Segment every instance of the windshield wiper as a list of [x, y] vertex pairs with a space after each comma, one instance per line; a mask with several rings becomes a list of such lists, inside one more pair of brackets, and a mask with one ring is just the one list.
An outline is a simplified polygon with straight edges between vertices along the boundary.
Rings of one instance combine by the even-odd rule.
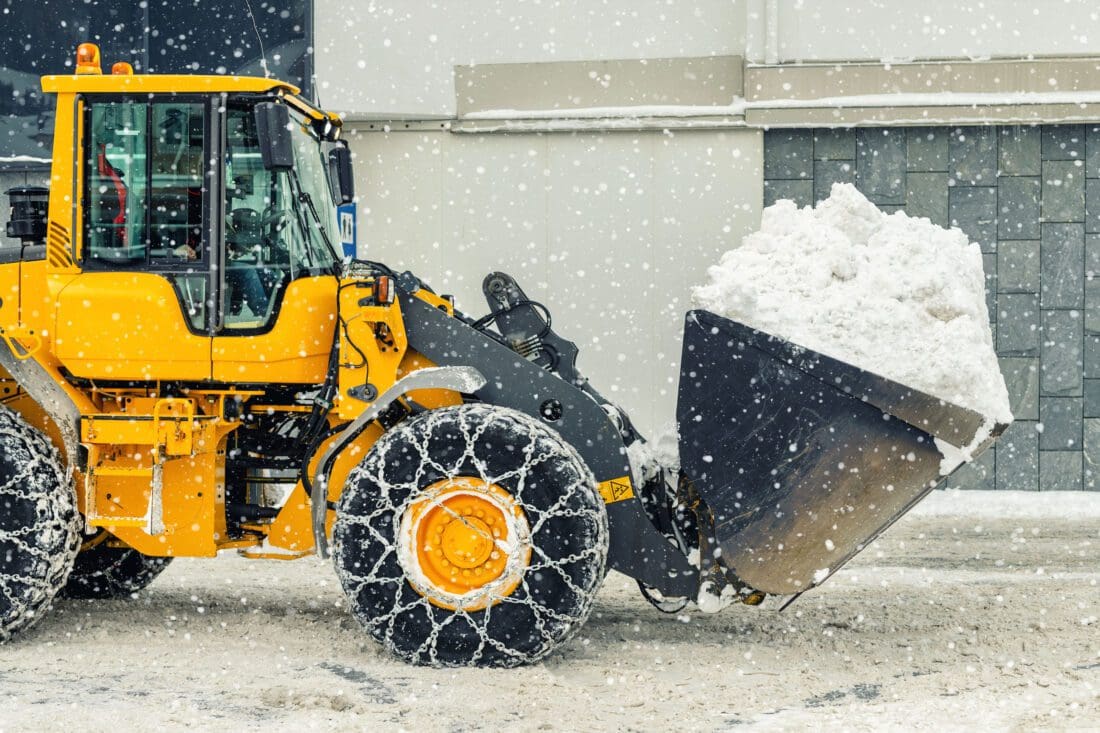
[[[333, 275], [339, 276], [341, 269], [340, 263], [342, 258], [338, 256], [332, 243], [321, 221], [311, 196], [303, 188], [296, 169], [290, 168], [290, 174], [295, 186], [299, 202], [305, 203], [316, 225], [316, 229], [320, 234], [332, 258], [332, 264], [331, 271]], [[305, 230], [309, 229], [305, 222], [300, 222]]]

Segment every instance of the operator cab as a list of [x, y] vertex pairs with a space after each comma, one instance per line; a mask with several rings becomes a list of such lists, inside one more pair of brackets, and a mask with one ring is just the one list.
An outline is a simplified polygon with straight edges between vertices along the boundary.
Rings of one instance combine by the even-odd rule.
[[[127, 65], [117, 65], [112, 75], [99, 74], [97, 50], [94, 62], [78, 63], [76, 76], [43, 78], [44, 90], [59, 93], [59, 110], [69, 101], [76, 121], [68, 141], [59, 125], [54, 158], [71, 156], [81, 192], [75, 208], [61, 192], [51, 192], [50, 222], [74, 222], [66, 253], [47, 258], [53, 267], [78, 277], [64, 280], [57, 300], [60, 356], [73, 355], [70, 370], [77, 376], [136, 379], [145, 374], [171, 374], [178, 378], [266, 382], [262, 362], [325, 358], [332, 345], [332, 322], [280, 324], [281, 318], [334, 312], [339, 261], [336, 205], [352, 200], [350, 156], [339, 138], [340, 121], [301, 98], [294, 87], [274, 80], [236, 77], [133, 75]], [[91, 342], [116, 341], [121, 352], [111, 368], [79, 358]], [[323, 343], [304, 345], [289, 336], [295, 329], [312, 328], [330, 333]], [[253, 336], [247, 349], [224, 342]], [[300, 371], [303, 382], [312, 378], [316, 364]], [[93, 312], [74, 319], [77, 310], [90, 308]], [[162, 359], [171, 344], [171, 364]]]
[[[85, 168], [88, 199], [84, 265], [93, 271], [130, 269], [163, 274], [175, 285], [192, 331], [253, 334], [270, 328], [286, 286], [301, 276], [332, 273], [337, 262], [335, 204], [329, 183], [327, 158], [332, 141], [324, 140], [301, 112], [268, 95], [222, 94], [206, 99], [154, 94], [135, 98], [119, 94], [85, 97]], [[273, 144], [271, 136], [261, 141], [258, 119], [273, 115], [284, 121], [280, 132], [286, 155], [282, 160], [264, 154], [263, 146]], [[206, 271], [221, 263], [224, 279], [208, 279]], [[218, 311], [210, 311], [211, 293], [220, 292]]]

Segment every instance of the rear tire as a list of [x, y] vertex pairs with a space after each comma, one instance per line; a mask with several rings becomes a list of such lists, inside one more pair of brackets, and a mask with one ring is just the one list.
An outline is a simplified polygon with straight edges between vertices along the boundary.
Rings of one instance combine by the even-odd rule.
[[61, 593], [62, 597], [77, 599], [110, 599], [125, 598], [145, 588], [163, 572], [172, 558], [153, 557], [147, 556], [131, 548], [108, 546], [105, 529], [100, 534], [87, 538], [82, 549], [77, 556], [67, 583]]
[[80, 524], [73, 484], [66, 475], [58, 451], [46, 437], [9, 409], [0, 406], [0, 642], [7, 641], [13, 634], [26, 630], [41, 618], [69, 575], [79, 546]]
[[[575, 450], [539, 421], [514, 410], [474, 403], [422, 413], [383, 434], [349, 478], [338, 505], [333, 540], [334, 563], [353, 613], [373, 637], [400, 659], [420, 665], [513, 667], [543, 658], [583, 626], [605, 573], [608, 544], [607, 515], [593, 476]], [[453, 563], [479, 554], [475, 525], [492, 527], [496, 539], [489, 538], [483, 566], [475, 558], [464, 564], [466, 581], [453, 570], [459, 591], [442, 578], [433, 556], [449, 557]], [[447, 523], [454, 521], [457, 531], [448, 539]], [[496, 577], [483, 583], [471, 574]], [[473, 584], [463, 594], [461, 582]], [[424, 526], [426, 535], [409, 528]]]

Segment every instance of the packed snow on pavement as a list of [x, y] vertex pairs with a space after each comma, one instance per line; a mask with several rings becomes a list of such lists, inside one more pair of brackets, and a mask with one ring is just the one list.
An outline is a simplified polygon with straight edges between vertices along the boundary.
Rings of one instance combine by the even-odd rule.
[[666, 616], [643, 601], [630, 579], [611, 573], [589, 621], [577, 637], [540, 665], [512, 670], [411, 668], [391, 658], [352, 620], [330, 564], [316, 560], [258, 563], [229, 555], [213, 560], [178, 560], [146, 590], [128, 601], [60, 601], [35, 629], [0, 649], [0, 730], [46, 730], [76, 723], [84, 730], [220, 728], [262, 725], [305, 730], [655, 729], [684, 730], [793, 730], [828, 725], [850, 730], [1098, 726], [1100, 718], [1100, 493], [937, 492], [825, 584], [780, 613], [781, 598], [769, 598], [761, 608], [734, 606], [713, 617], [696, 612]]

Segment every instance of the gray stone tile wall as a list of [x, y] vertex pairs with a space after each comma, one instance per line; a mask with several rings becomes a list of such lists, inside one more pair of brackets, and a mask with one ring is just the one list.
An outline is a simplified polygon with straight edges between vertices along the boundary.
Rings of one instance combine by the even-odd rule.
[[1041, 176], [1007, 176], [1000, 179], [997, 187], [998, 211], [997, 240], [1027, 240], [1038, 239], [1040, 235], [1040, 214]]
[[901, 205], [906, 204], [906, 130], [895, 128], [861, 128], [856, 131], [856, 174], [860, 189], [876, 204]]
[[[998, 293], [1031, 293], [1038, 292], [1040, 288], [1041, 261], [1040, 256], [1040, 240], [1007, 240], [1001, 239], [998, 243], [997, 251], [998, 281]], [[1096, 281], [1100, 286], [1100, 277]]]
[[1044, 223], [1041, 227], [1041, 270], [1040, 279], [1041, 307], [1045, 309], [1052, 308], [1080, 309], [1084, 307], [1084, 229], [1081, 223]]
[[996, 250], [997, 236], [997, 187], [988, 186], [951, 186], [948, 190], [950, 225], [961, 229], [974, 242], [979, 243], [983, 252], [992, 252]]
[[948, 226], [949, 199], [948, 176], [947, 172], [926, 172], [908, 171], [907, 177], [906, 210], [908, 214], [927, 218], [939, 226]]
[[771, 130], [765, 133], [765, 204], [788, 197], [805, 206], [827, 197], [833, 182], [852, 182], [886, 212], [899, 210], [962, 230], [982, 248], [994, 340], [1017, 419], [993, 450], [949, 478], [950, 487], [1029, 490], [1100, 490], [1100, 452], [1100, 124], [1078, 125]]
[[1041, 128], [1025, 126], [1008, 126], [1000, 128], [999, 143], [999, 171], [1001, 176], [1039, 176], [1041, 172]]
[[907, 147], [907, 170], [912, 171], [947, 173], [949, 169], [948, 144], [949, 134], [947, 128], [926, 128], [918, 130], [906, 131]]
[[[1009, 392], [1012, 411], [1017, 420], [1039, 420], [1039, 358], [1000, 357], [999, 362]], [[1097, 399], [1100, 400], [1100, 389], [1097, 389]]]

